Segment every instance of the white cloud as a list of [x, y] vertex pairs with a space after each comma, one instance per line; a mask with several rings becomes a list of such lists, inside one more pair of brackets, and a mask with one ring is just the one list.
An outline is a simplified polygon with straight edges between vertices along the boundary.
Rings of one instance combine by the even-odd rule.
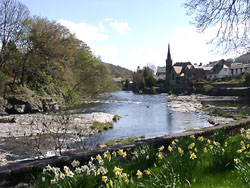
[[131, 30], [131, 28], [129, 27], [127, 22], [120, 22], [114, 21], [116, 22], [112, 22], [110, 23], [111, 27], [113, 27], [118, 33], [123, 34], [124, 34]]
[[172, 57], [174, 62], [179, 61], [191, 61], [191, 63], [199, 63], [201, 62], [207, 64], [209, 61], [218, 60], [223, 58], [226, 59], [230, 57], [226, 56], [225, 56], [221, 54], [217, 54], [213, 51], [215, 48], [215, 46], [211, 44], [208, 44], [208, 41], [211, 40], [214, 35], [215, 30], [211, 28], [208, 32], [204, 33], [197, 33], [196, 29], [192, 27], [178, 27], [173, 31], [173, 35], [168, 38], [168, 42], [170, 42], [170, 45]]
[[114, 59], [118, 54], [118, 49], [116, 47], [112, 46], [109, 46], [105, 47], [93, 47], [93, 53], [97, 56], [101, 56], [102, 61], [106, 62], [107, 63], [114, 63]]
[[74, 23], [74, 22], [61, 19], [57, 22], [67, 27], [71, 32], [75, 34], [77, 38], [87, 43], [89, 43], [93, 41], [107, 41], [108, 39], [108, 35], [103, 33], [105, 30], [105, 29], [102, 24], [98, 24], [100, 25], [97, 27], [83, 22], [79, 23]]

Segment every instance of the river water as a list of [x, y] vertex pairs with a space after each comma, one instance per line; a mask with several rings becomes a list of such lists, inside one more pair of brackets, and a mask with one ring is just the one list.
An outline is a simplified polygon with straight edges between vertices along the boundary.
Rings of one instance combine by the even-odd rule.
[[114, 123], [114, 127], [113, 129], [96, 134], [90, 137], [86, 143], [86, 145], [94, 146], [97, 144], [103, 144], [109, 140], [114, 140], [122, 138], [135, 137], [140, 137], [142, 136], [148, 138], [174, 133], [182, 132], [189, 129], [197, 129], [210, 126], [212, 125], [207, 121], [208, 117], [205, 113], [185, 113], [172, 111], [168, 106], [168, 99], [166, 94], [158, 95], [149, 95], [135, 94], [129, 91], [120, 91], [114, 93], [101, 95], [95, 102], [101, 103], [98, 105], [93, 105], [95, 106], [79, 109], [75, 113], [84, 113], [96, 111], [100, 111], [113, 114], [117, 114], [122, 117], [118, 122]]

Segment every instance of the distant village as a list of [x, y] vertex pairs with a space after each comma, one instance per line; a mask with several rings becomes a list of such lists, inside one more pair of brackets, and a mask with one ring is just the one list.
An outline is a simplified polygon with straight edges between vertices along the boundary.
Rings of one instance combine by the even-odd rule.
[[169, 87], [178, 85], [182, 88], [188, 88], [191, 84], [193, 80], [199, 80], [218, 79], [228, 77], [236, 77], [246, 72], [250, 72], [250, 64], [245, 64], [240, 62], [236, 62], [232, 63], [223, 59], [218, 61], [212, 62], [206, 65], [201, 64], [203, 63], [195, 64], [191, 64], [191, 62], [177, 62], [173, 64], [171, 57], [170, 49], [170, 45], [168, 45], [168, 52], [166, 62], [166, 66], [160, 67], [157, 68], [157, 70], [155, 78], [157, 79], [166, 80], [167, 84]]

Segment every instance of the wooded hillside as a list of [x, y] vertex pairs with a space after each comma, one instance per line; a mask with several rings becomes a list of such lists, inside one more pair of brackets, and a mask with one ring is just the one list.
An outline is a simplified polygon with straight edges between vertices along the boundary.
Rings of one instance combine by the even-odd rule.
[[[114, 66], [101, 63], [98, 60], [93, 54], [89, 46], [84, 42], [79, 40], [65, 27], [54, 21], [49, 21], [48, 19], [35, 16], [31, 18], [28, 8], [20, 2], [13, 0], [4, 0], [0, 2], [0, 92], [0, 96], [6, 96], [18, 93], [21, 94], [25, 88], [32, 91], [36, 95], [41, 96], [54, 95], [63, 97], [68, 102], [76, 100], [81, 96], [86, 97], [90, 97], [100, 93], [114, 90], [117, 87], [113, 81], [112, 76], [116, 76], [118, 72]], [[115, 73], [111, 75], [110, 68]], [[124, 70], [119, 67], [119, 69]]]

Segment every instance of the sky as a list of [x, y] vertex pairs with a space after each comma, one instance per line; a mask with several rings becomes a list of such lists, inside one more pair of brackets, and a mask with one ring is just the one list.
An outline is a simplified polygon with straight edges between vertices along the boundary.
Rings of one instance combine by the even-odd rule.
[[129, 69], [135, 71], [138, 66], [142, 67], [147, 65], [164, 66], [167, 55], [168, 43], [170, 44], [171, 52], [171, 56], [174, 62], [184, 62], [191, 61], [192, 64], [201, 62], [204, 64], [227, 57], [221, 54], [217, 54], [213, 52], [214, 46], [206, 43], [213, 37], [215, 32], [211, 29], [205, 33], [201, 34], [197, 32], [195, 26], [191, 24], [192, 17], [186, 15], [186, 10], [183, 6], [184, 0], [90, 0], [18, 0], [28, 7], [32, 16], [36, 15], [49, 20], [58, 22], [65, 26], [81, 40], [88, 44], [96, 56], [100, 56], [102, 61], [108, 63], [121, 66]]

